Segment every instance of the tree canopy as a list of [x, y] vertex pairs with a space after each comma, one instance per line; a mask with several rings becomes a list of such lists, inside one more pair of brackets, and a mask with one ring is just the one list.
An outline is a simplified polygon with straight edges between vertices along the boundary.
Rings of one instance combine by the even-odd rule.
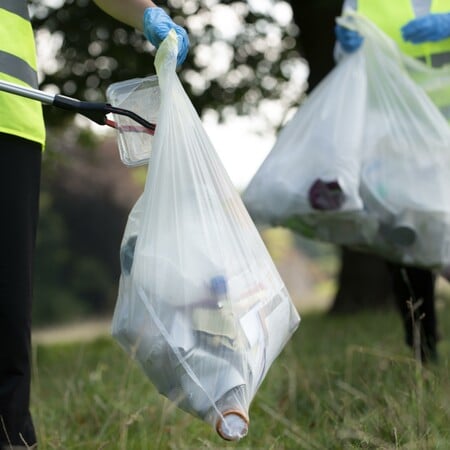
[[[188, 30], [192, 48], [179, 73], [185, 88], [200, 114], [208, 110], [216, 111], [221, 119], [228, 113], [249, 114], [255, 111], [262, 102], [273, 100], [280, 101], [288, 108], [299, 100], [300, 94], [304, 88], [303, 83], [292, 78], [301, 62], [296, 48], [297, 28], [292, 20], [292, 10], [287, 2], [274, 0], [258, 1], [172, 0], [158, 4], [167, 9], [173, 19]], [[50, 89], [55, 92], [89, 101], [102, 101], [108, 86], [112, 83], [135, 77], [143, 77], [155, 72], [153, 66], [154, 50], [141, 33], [115, 20], [103, 12], [90, 0], [61, 0], [59, 7], [51, 6], [50, 0], [32, 0], [33, 23], [36, 31], [38, 46], [55, 49], [54, 61], [50, 54], [40, 61], [42, 89]], [[47, 108], [47, 124], [58, 124], [67, 115]]]

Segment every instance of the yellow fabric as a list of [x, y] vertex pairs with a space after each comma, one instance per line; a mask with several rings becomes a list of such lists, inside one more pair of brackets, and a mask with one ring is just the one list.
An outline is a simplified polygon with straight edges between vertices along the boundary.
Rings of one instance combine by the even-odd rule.
[[[42, 111], [42, 105], [37, 101], [20, 97], [20, 96], [0, 91], [0, 132], [15, 135], [44, 145], [45, 141], [45, 128]], [[0, 72], [0, 79], [20, 85], [25, 86], [23, 82]]]
[[[429, 42], [417, 45], [405, 42], [401, 35], [401, 28], [411, 20], [415, 18], [411, 0], [358, 0], [358, 11], [373, 22], [396, 42], [401, 50], [406, 54], [415, 58], [424, 57], [427, 64], [431, 65], [430, 55], [450, 52], [450, 38], [437, 42]], [[430, 13], [450, 13], [450, 0], [432, 0]]]
[[[21, 97], [17, 95], [4, 92], [0, 92], [0, 132], [6, 133], [18, 136], [44, 145], [45, 141], [45, 129], [42, 111], [42, 105], [37, 101]], [[36, 70], [36, 56], [33, 32], [30, 22], [18, 16], [0, 8], [0, 51], [7, 52], [24, 60], [32, 67]], [[0, 66], [0, 79], [24, 86], [27, 86], [24, 82], [3, 72]]]
[[37, 69], [35, 48], [33, 31], [30, 22], [13, 13], [8, 12], [0, 7], [0, 50], [17, 56], [27, 62], [33, 69]]

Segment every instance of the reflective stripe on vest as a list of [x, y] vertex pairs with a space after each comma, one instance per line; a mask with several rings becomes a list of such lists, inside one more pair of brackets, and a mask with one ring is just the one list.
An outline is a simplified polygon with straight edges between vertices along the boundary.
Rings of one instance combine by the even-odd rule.
[[[0, 79], [24, 86], [38, 87], [36, 55], [33, 31], [28, 17], [27, 0], [1, 0], [0, 5]], [[44, 144], [45, 140], [45, 130], [42, 112], [42, 106], [38, 101], [25, 98], [17, 95], [4, 92], [0, 92], [0, 132], [6, 133]]]
[[[407, 23], [415, 18], [415, 14], [410, 0], [358, 0], [358, 11], [367, 17], [395, 41], [401, 50], [408, 55], [417, 58], [424, 58], [426, 63], [431, 66], [436, 60], [432, 55], [443, 54], [439, 60], [446, 59], [446, 63], [450, 63], [450, 38], [437, 42], [429, 42], [417, 45], [405, 42], [401, 35], [401, 28]], [[450, 13], [450, 0], [432, 0], [430, 13]]]
[[[33, 31], [28, 18], [19, 15], [0, 7], [0, 52], [10, 54], [23, 61], [25, 65], [29, 65], [29, 70], [36, 72], [37, 68]], [[0, 70], [7, 73], [21, 80], [21, 73], [13, 74], [8, 66], [1, 65]], [[15, 0], [20, 4], [27, 3], [20, 0]], [[20, 11], [22, 9], [17, 6], [15, 9]], [[25, 78], [23, 81], [28, 82]]]
[[27, 5], [27, 3], [23, 1], [19, 0], [1, 0], [1, 8], [2, 8], [21, 17], [26, 20], [29, 20], [29, 15]]
[[38, 87], [38, 82], [37, 75], [36, 71], [31, 68], [25, 61], [18, 57], [9, 53], [4, 52], [0, 50], [0, 71], [8, 75], [19, 79], [30, 86], [36, 88]]

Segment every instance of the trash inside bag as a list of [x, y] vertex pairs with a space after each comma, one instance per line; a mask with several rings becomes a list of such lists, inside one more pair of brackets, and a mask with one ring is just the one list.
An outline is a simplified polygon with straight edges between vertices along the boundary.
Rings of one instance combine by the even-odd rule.
[[450, 257], [450, 128], [445, 117], [421, 86], [412, 78], [406, 69], [410, 65], [416, 67], [419, 62], [402, 54], [394, 42], [373, 24], [362, 16], [355, 15], [343, 19], [353, 23], [364, 37], [364, 44], [361, 50], [365, 57], [368, 89], [366, 120], [367, 124], [362, 144], [365, 151], [361, 168], [360, 193], [367, 211], [378, 223], [378, 231], [371, 246], [374, 251], [392, 260], [407, 264], [434, 268], [448, 265]]
[[155, 61], [161, 92], [161, 105], [144, 192], [130, 212], [120, 250], [121, 272], [118, 298], [113, 318], [112, 334], [125, 350], [134, 357], [161, 394], [173, 401], [182, 409], [211, 424], [223, 439], [238, 440], [247, 434], [249, 426], [249, 406], [269, 368], [298, 326], [300, 318], [256, 228], [226, 173], [207, 136], [200, 121], [175, 72], [177, 47], [176, 36], [171, 32], [158, 50]]

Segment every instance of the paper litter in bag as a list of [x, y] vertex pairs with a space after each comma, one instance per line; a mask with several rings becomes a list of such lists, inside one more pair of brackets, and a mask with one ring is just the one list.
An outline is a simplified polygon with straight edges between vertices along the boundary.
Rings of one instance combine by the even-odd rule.
[[237, 440], [246, 435], [249, 425], [249, 406], [271, 365], [298, 326], [300, 318], [258, 232], [224, 169], [207, 136], [200, 120], [175, 73], [177, 45], [176, 36], [172, 31], [157, 51], [155, 62], [161, 93], [161, 103], [145, 189], [129, 215], [121, 246], [121, 274], [118, 298], [113, 318], [112, 334], [125, 350], [134, 357], [161, 394], [173, 401], [182, 409], [211, 424], [225, 440]]

